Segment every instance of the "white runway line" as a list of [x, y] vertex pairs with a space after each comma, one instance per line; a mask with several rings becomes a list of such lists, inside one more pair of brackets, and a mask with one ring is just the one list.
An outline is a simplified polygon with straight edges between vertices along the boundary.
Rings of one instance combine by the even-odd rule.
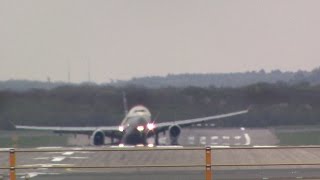
[[263, 146], [257, 145], [252, 147], [257, 148], [268, 148], [279, 147], [277, 146]]
[[230, 146], [211, 146], [211, 148], [230, 148]]
[[45, 173], [35, 172], [31, 172], [26, 174], [25, 175], [20, 177], [20, 179], [24, 179], [31, 178], [35, 177], [39, 175], [59, 175], [59, 173]]
[[222, 139], [229, 140], [230, 138], [230, 136], [223, 136]]
[[13, 148], [0, 148], [0, 151], [11, 151], [9, 150]]
[[72, 166], [75, 164], [25, 164], [27, 165], [22, 165], [20, 166], [27, 167], [38, 167], [47, 168], [52, 167], [67, 166]]
[[194, 140], [195, 142], [195, 137], [193, 136], [189, 136], [188, 138], [188, 142], [190, 145], [194, 145], [195, 144]]
[[55, 157], [50, 161], [54, 162], [58, 162], [62, 161], [67, 157], [60, 156], [62, 157]]
[[205, 136], [201, 136], [200, 139], [200, 144], [205, 145], [206, 143], [206, 137]]
[[60, 149], [64, 147], [62, 147], [38, 147], [35, 149]]
[[36, 160], [47, 160], [51, 158], [49, 157], [39, 157], [35, 158], [32, 159]]
[[135, 146], [123, 145], [124, 144], [120, 145], [110, 146], [110, 148], [135, 148]]
[[68, 157], [71, 159], [88, 159], [88, 157]]
[[37, 176], [40, 174], [38, 173], [30, 172], [32, 173], [28, 173], [27, 175], [19, 177], [22, 179], [32, 178]]
[[241, 139], [241, 136], [234, 136], [234, 139], [238, 140]]
[[217, 136], [211, 136], [211, 140], [216, 140], [220, 137]]
[[251, 140], [250, 136], [246, 133], [244, 134], [246, 141], [245, 145], [250, 145], [251, 144]]
[[182, 148], [185, 146], [180, 146], [176, 145], [175, 147], [175, 145], [163, 146], [159, 145], [161, 146], [156, 146], [156, 148]]
[[69, 155], [73, 155], [75, 153], [73, 152], [65, 152], [61, 154], [67, 156]]

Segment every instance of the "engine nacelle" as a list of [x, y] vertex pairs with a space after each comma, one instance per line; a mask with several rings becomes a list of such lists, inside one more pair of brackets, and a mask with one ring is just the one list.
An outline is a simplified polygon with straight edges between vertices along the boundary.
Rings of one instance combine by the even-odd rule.
[[171, 145], [178, 145], [178, 138], [181, 132], [181, 127], [177, 125], [173, 125], [169, 127], [169, 133], [170, 137]]
[[105, 144], [105, 135], [103, 131], [98, 129], [99, 130], [94, 131], [90, 139], [91, 144], [94, 145], [100, 146]]

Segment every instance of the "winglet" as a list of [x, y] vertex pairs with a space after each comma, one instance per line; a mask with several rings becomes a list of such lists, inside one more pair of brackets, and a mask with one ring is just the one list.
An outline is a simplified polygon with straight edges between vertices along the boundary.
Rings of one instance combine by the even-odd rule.
[[122, 94], [123, 96], [123, 101], [124, 111], [125, 117], [128, 113], [128, 106], [127, 101], [126, 94], [123, 90]]
[[16, 129], [16, 125], [10, 120], [7, 121]]

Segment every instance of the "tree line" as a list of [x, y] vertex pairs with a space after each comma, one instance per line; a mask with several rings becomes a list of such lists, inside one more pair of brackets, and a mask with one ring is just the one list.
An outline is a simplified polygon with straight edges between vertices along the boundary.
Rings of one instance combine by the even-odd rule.
[[283, 125], [293, 125], [318, 124], [320, 117], [320, 86], [314, 86], [307, 83], [301, 83], [292, 85], [280, 83], [259, 83], [243, 87], [236, 88], [198, 87], [185, 87], [181, 88], [173, 87], [159, 88], [155, 89], [132, 85], [122, 87], [90, 85], [90, 84], [78, 86], [63, 86], [52, 89], [35, 89], [28, 91], [20, 92], [8, 90], [4, 90], [0, 91], [0, 129], [12, 129], [12, 123], [23, 125], [62, 126], [87, 126], [118, 125], [124, 116], [124, 110], [122, 100], [122, 95], [125, 91], [127, 98], [129, 107], [139, 104], [144, 105], [150, 109], [153, 115], [153, 120], [156, 122], [172, 121], [218, 114], [230, 112], [250, 108], [250, 113], [241, 116], [215, 121], [216, 125], [220, 127], [237, 127], [241, 126], [252, 127], [261, 127]]
[[316, 68], [311, 71], [284, 72], [278, 70], [274, 70], [270, 72], [267, 72], [263, 70], [238, 73], [223, 73], [181, 74], [169, 74], [166, 76], [151, 76], [135, 78], [128, 80], [113, 80], [109, 83], [97, 84], [90, 82], [84, 82], [79, 84], [75, 84], [63, 82], [57, 82], [49, 80], [47, 82], [23, 80], [16, 80], [0, 81], [0, 90], [27, 91], [33, 89], [53, 89], [62, 86], [70, 85], [75, 86], [94, 85], [99, 86], [103, 85], [108, 86], [124, 87], [130, 85], [142, 86], [150, 88], [159, 88], [172, 87], [183, 88], [191, 86], [202, 87], [235, 87], [233, 88], [248, 86], [259, 82], [272, 83], [283, 82], [291, 85], [306, 82], [312, 85], [320, 84], [320, 68]]

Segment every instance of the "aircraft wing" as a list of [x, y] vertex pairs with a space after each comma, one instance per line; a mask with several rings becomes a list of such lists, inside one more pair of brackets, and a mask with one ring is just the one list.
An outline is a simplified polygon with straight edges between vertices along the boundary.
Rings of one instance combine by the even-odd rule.
[[155, 130], [159, 132], [161, 132], [167, 130], [170, 126], [175, 125], [179, 125], [177, 126], [183, 127], [188, 126], [193, 124], [202, 123], [208, 121], [225, 118], [239, 115], [248, 113], [250, 111], [248, 110], [244, 110], [240, 111], [224, 114], [217, 115], [204, 117], [200, 118], [189, 119], [185, 120], [179, 120], [177, 121], [160, 123], [156, 124]]
[[92, 134], [94, 131], [99, 130], [105, 132], [105, 134], [108, 134], [112, 132], [118, 132], [118, 126], [108, 126], [90, 127], [70, 127], [44, 126], [28, 126], [18, 125], [14, 125], [16, 129], [34, 130], [47, 131], [53, 131], [57, 133], [67, 133], [86, 134]]

